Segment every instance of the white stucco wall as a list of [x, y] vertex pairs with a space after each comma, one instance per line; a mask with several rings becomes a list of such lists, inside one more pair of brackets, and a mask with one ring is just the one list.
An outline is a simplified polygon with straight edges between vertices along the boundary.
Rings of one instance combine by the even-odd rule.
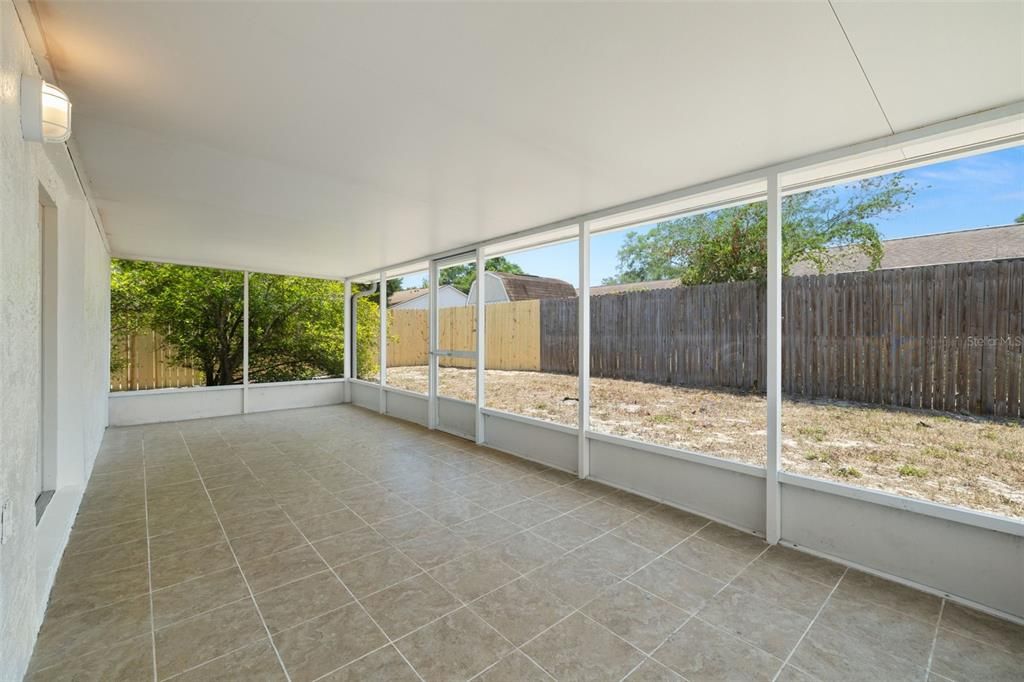
[[[13, 3], [0, 0], [0, 501], [11, 502], [11, 539], [0, 547], [0, 680], [20, 680], [28, 662], [45, 604], [45, 599], [106, 423], [109, 309], [109, 258], [63, 145], [28, 143], [21, 138], [19, 96], [21, 74], [39, 75]], [[59, 386], [56, 423], [58, 504], [51, 503], [38, 528], [34, 521], [35, 475], [40, 429], [40, 394], [41, 321], [40, 290], [41, 245], [38, 217], [41, 186], [57, 207], [57, 378]]]

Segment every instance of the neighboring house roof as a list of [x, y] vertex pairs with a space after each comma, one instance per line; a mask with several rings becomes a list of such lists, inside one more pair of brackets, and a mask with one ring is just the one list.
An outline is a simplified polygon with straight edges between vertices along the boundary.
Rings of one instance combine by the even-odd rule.
[[390, 307], [398, 305], [425, 295], [429, 293], [429, 287], [423, 287], [421, 288], [416, 288], [401, 290], [394, 293], [388, 298], [388, 306]]
[[[887, 240], [883, 240], [884, 255], [878, 269], [889, 269], [964, 262], [1024, 257], [1024, 224], [1006, 225]], [[858, 251], [849, 247], [840, 247], [833, 250], [838, 259], [827, 270], [829, 274], [868, 270], [869, 259]], [[816, 268], [810, 263], [802, 262], [793, 266], [790, 275], [803, 275], [818, 274]]]
[[659, 289], [668, 289], [680, 286], [682, 280], [676, 279], [668, 279], [664, 280], [660, 280], [593, 286], [589, 289], [592, 296], [599, 295], [614, 294], [618, 294], [636, 291], [643, 291]]
[[522, 275], [500, 272], [487, 272], [502, 281], [509, 301], [530, 300], [556, 298], [572, 298], [576, 296], [576, 290], [571, 284], [561, 279], [542, 277], [530, 275]]
[[[401, 290], [391, 295], [388, 300], [388, 307], [400, 307], [426, 297], [429, 293], [429, 288], [425, 287], [411, 289]], [[446, 284], [439, 287], [439, 295], [443, 292], [448, 292], [457, 296], [460, 300], [459, 305], [465, 304], [466, 294], [450, 284]]]

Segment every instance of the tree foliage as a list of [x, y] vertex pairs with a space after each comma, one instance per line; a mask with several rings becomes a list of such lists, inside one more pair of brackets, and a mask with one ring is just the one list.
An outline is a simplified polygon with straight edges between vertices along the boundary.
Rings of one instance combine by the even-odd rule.
[[1021, 213], [1021, 214], [1017, 216], [1014, 222], [1019, 223], [1024, 223], [1024, 213]]
[[[679, 278], [685, 285], [763, 279], [767, 276], [767, 203], [758, 202], [662, 222], [644, 233], [630, 231], [619, 251], [616, 276], [603, 280], [607, 284]], [[822, 273], [832, 265], [856, 254], [867, 256], [870, 270], [877, 267], [883, 255], [883, 245], [874, 221], [879, 217], [906, 209], [915, 189], [900, 174], [862, 180], [843, 189], [826, 188], [783, 198], [782, 251], [782, 270], [787, 275], [796, 263], [807, 262]]]
[[[439, 281], [441, 285], [452, 285], [464, 293], [468, 293], [476, 277], [476, 267], [474, 263], [452, 266], [442, 269], [439, 274]], [[487, 259], [485, 263], [485, 271], [502, 272], [514, 274], [526, 274], [524, 270], [517, 264], [510, 261], [504, 256]], [[427, 286], [429, 282], [424, 282], [423, 286]]]
[[[239, 383], [242, 379], [243, 345], [243, 276], [241, 272], [116, 259], [112, 263], [111, 294], [112, 368], [124, 365], [121, 341], [128, 335], [152, 329], [162, 335], [175, 364], [203, 372], [207, 386]], [[336, 281], [253, 273], [250, 277], [249, 373], [251, 382], [294, 380], [341, 375], [344, 370], [344, 285]], [[371, 336], [376, 346], [376, 336], [376, 303], [364, 301], [358, 311], [357, 336]], [[374, 353], [361, 353], [359, 361], [373, 365]]]

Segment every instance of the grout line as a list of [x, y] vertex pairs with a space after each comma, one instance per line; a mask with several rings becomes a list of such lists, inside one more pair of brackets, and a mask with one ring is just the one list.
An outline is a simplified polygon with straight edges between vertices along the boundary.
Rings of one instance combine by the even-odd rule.
[[146, 475], [145, 437], [143, 433], [141, 441], [141, 448], [143, 479], [144, 515], [146, 532], [147, 564], [147, 577], [149, 589], [149, 607], [153, 673], [154, 682], [158, 680], [155, 634], [155, 618], [153, 596], [151, 541], [149, 533], [148, 490]]
[[[226, 541], [236, 566], [249, 593], [250, 598], [277, 658], [288, 681], [291, 682], [291, 677], [283, 661], [261, 612], [257, 606], [253, 590], [244, 573], [233, 548], [227, 538], [227, 534], [205, 482], [200, 478], [204, 491]], [[178, 433], [194, 466], [195, 462], [184, 434], [179, 429]]]
[[933, 633], [933, 638], [928, 657], [926, 667], [926, 678], [931, 675], [931, 671], [934, 657], [935, 650], [937, 645], [937, 636], [938, 636], [945, 608], [947, 602], [946, 599], [942, 599], [938, 616]]
[[[315, 546], [298, 526], [293, 518], [287, 511], [282, 509], [284, 514], [304, 539], [307, 544], [327, 567], [342, 586], [350, 595], [355, 603], [362, 611], [370, 621], [374, 624], [384, 637], [389, 645], [393, 645], [394, 641], [378, 622], [371, 615], [356, 595], [345, 583], [338, 574], [334, 567], [330, 565]], [[411, 664], [402, 652], [396, 646], [395, 649], [401, 657], [421, 681], [425, 682], [420, 674]], [[365, 519], [353, 510], [345, 503], [338, 499], [339, 503], [343, 504], [346, 508], [364, 523], [366, 523]], [[280, 448], [276, 448], [284, 455], [287, 456]], [[250, 472], [255, 476], [257, 475], [250, 468]], [[255, 477], [260, 481], [262, 486], [262, 479]], [[259, 612], [258, 603], [256, 607]], [[354, 661], [349, 661], [346, 665]], [[369, 523], [367, 526], [372, 528]], [[326, 673], [330, 674], [333, 670]]]
[[848, 573], [850, 569], [847, 566], [831, 590], [828, 595], [804, 630], [800, 637], [790, 651], [784, 660], [783, 664], [773, 677], [771, 682], [776, 682], [783, 671], [813, 626]]
[[[404, 450], [408, 450], [418, 458], [422, 457], [427, 459], [420, 460], [435, 462], [459, 471], [461, 475], [451, 478], [440, 480], [428, 477], [423, 478], [424, 484], [435, 486], [442, 490], [448, 491], [452, 496], [470, 502], [463, 494], [458, 492], [452, 488], [448, 487], [453, 481], [457, 481], [471, 477], [482, 479], [483, 483], [480, 485], [502, 485], [531, 476], [537, 476], [539, 470], [529, 470], [511, 466], [503, 462], [493, 460], [485, 455], [458, 448], [439, 440], [436, 454], [429, 449], [420, 449], [412, 446], [416, 439], [412, 439], [409, 443], [399, 446]], [[607, 535], [612, 534], [624, 525], [641, 517], [649, 518], [661, 522], [648, 514], [660, 505], [653, 504], [648, 508], [641, 512], [637, 512], [632, 509], [627, 509], [634, 514], [630, 519], [624, 521], [613, 528], [607, 530], [599, 529], [603, 531], [598, 535], [579, 546], [568, 551], [564, 551], [559, 547], [561, 554], [542, 565], [529, 570], [522, 574], [517, 570], [513, 569], [517, 576], [510, 581], [494, 589], [487, 593], [467, 602], [464, 601], [456, 595], [452, 594], [453, 598], [460, 604], [460, 606], [437, 618], [403, 635], [396, 640], [393, 640], [370, 615], [344, 582], [331, 566], [324, 560], [322, 556], [313, 544], [303, 532], [299, 528], [299, 533], [302, 534], [304, 541], [312, 547], [327, 567], [342, 584], [352, 597], [354, 602], [360, 606], [374, 624], [384, 633], [387, 643], [352, 660], [346, 663], [342, 668], [345, 668], [359, 660], [390, 646], [394, 646], [396, 650], [406, 663], [410, 663], [394, 643], [411, 635], [421, 629], [427, 627], [441, 619], [446, 617], [463, 608], [468, 608], [476, 601], [484, 598], [490, 594], [525, 576], [529, 576], [535, 572], [541, 570], [544, 566], [548, 566], [557, 561], [560, 561], [571, 554], [575, 554], [591, 543], [599, 540]], [[399, 477], [395, 476], [382, 480], [378, 480], [373, 476], [380, 476], [384, 471], [385, 467], [380, 466], [379, 460], [374, 467], [368, 469], [369, 473], [355, 467], [347, 455], [343, 454], [344, 450], [339, 446], [338, 442], [339, 436], [334, 435], [327, 437], [320, 437], [306, 442], [318, 450], [338, 458], [339, 464], [343, 464], [357, 474], [368, 479], [367, 483], [362, 485], [366, 486], [373, 485], [383, 490], [387, 494], [394, 495], [417, 510], [416, 512], [408, 512], [408, 514], [417, 513], [425, 513], [424, 509], [434, 505], [428, 505], [422, 506], [415, 504], [404, 498], [403, 494], [395, 491], [397, 489], [408, 490], [409, 486], [402, 486], [396, 482]], [[456, 526], [464, 524], [480, 518], [488, 514], [502, 519], [519, 528], [515, 534], [530, 532], [538, 526], [555, 520], [565, 516], [574, 517], [570, 516], [582, 507], [592, 503], [595, 501], [602, 500], [606, 503], [615, 504], [607, 494], [599, 497], [592, 497], [588, 495], [589, 500], [585, 500], [578, 506], [570, 510], [563, 512], [559, 512], [558, 516], [545, 520], [540, 523], [527, 526], [511, 521], [500, 516], [501, 511], [509, 507], [529, 501], [534, 504], [545, 504], [537, 498], [558, 488], [568, 489], [576, 481], [554, 482], [552, 480], [553, 487], [529, 496], [524, 496], [520, 499], [516, 501], [502, 506], [495, 509], [486, 509], [486, 514], [481, 514], [459, 524], [455, 524]], [[796, 650], [804, 639], [829, 602], [839, 585], [846, 576], [848, 571], [844, 570], [838, 581], [834, 584], [825, 601], [819, 608], [817, 612], [797, 642], [792, 648], [782, 663], [782, 667], [776, 673], [775, 678], [778, 678], [787, 665], [793, 665], [789, 663]], [[519, 647], [512, 645], [513, 650], [505, 654], [496, 661], [479, 673], [477, 673], [477, 676], [497, 665], [500, 661], [516, 652], [526, 654], [522, 652], [521, 647], [526, 645], [558, 625], [560, 623], [578, 613], [590, 622], [596, 622], [585, 613], [581, 613], [583, 609], [594, 600], [592, 599], [583, 604], [579, 607], [574, 609], [567, 615], [525, 642]], [[640, 589], [649, 594], [649, 592], [629, 581], [629, 578], [645, 568], [655, 561], [664, 557], [671, 551], [690, 538], [696, 536], [698, 532], [712, 523], [709, 521], [702, 526], [688, 535], [642, 566], [632, 572], [624, 579], [616, 575], [617, 581], [614, 585], [620, 585], [624, 582]], [[485, 469], [479, 469], [475, 466], [467, 468], [463, 468], [454, 464], [448, 453], [449, 449], [458, 451], [461, 458], [463, 456], [472, 458], [472, 461], [479, 461], [486, 462], [490, 465]], [[433, 571], [442, 566], [446, 565], [463, 557], [470, 553], [482, 551], [484, 548], [492, 547], [505, 541], [508, 538], [503, 538], [496, 540], [488, 541], [481, 545], [477, 545], [473, 542], [471, 547], [467, 553], [459, 555], [429, 570]], [[770, 548], [766, 547], [756, 556], [750, 561], [732, 578], [723, 585], [708, 601], [732, 584], [734, 580], [756, 562], [761, 559]], [[930, 671], [932, 659], [937, 641], [937, 635], [941, 626], [943, 611], [947, 602], [943, 599], [940, 609], [939, 617], [936, 623], [933, 635], [932, 647], [928, 662], [928, 670]], [[413, 560], [402, 548], [398, 546], [400, 543], [394, 542], [388, 538], [385, 538], [389, 546], [395, 549], [403, 556], [407, 558], [415, 564], [423, 573], [417, 574], [417, 576], [426, 573], [433, 581], [433, 577], [430, 574], [420, 563]], [[656, 647], [652, 649], [652, 653], [664, 645], [673, 636], [689, 622], [696, 619], [702, 622], [706, 622], [695, 612], [688, 616], [686, 620], [678, 627]], [[151, 564], [149, 565], [150, 575], [150, 603], [151, 635], [154, 645], [154, 674], [158, 675], [155, 668], [155, 641], [154, 612], [152, 606], [152, 598], [154, 590], [152, 588]], [[346, 510], [356, 515], [367, 527], [376, 531], [372, 524], [366, 523], [365, 519], [353, 510], [348, 504], [344, 502], [337, 496], [345, 491], [337, 492], [324, 488], [327, 492], [341, 503]], [[143, 477], [143, 484], [146, 495], [146, 508], [144, 511], [147, 529], [147, 555], [149, 551], [150, 542], [148, 524], [148, 488], [146, 482], [145, 462], [144, 460]], [[295, 470], [307, 475], [312, 481], [317, 482], [315, 471], [316, 467], [311, 471], [302, 466], [297, 465], [293, 462], [290, 466], [295, 467]], [[194, 467], [198, 468], [192, 455], [183, 431], [178, 429], [177, 434], [183, 440]], [[643, 658], [627, 675], [633, 672], [648, 660], [655, 660], [652, 655], [642, 651]], [[248, 471], [252, 474], [254, 479], [262, 485], [264, 480], [257, 476], [247, 461], [241, 460]], [[283, 451], [276, 443], [269, 443], [270, 447], [286, 457], [296, 457]], [[200, 472], [200, 478], [208, 499], [212, 506], [212, 497], [206, 483]], [[484, 472], [493, 471], [503, 479], [499, 481], [494, 481], [486, 477]], [[378, 457], [387, 454], [383, 448], [378, 448], [373, 451], [374, 456]], [[226, 535], [222, 521], [221, 523], [220, 515], [214, 507], [214, 511], [222, 531]], [[284, 512], [289, 522], [298, 528], [291, 514]], [[275, 649], [275, 653], [278, 653], [278, 661], [284, 666], [271, 635], [270, 640]], [[254, 594], [246, 580], [246, 584], [249, 588], [249, 595], [255, 605], [259, 608], [255, 603]], [[222, 440], [230, 447], [232, 447], [231, 443], [227, 441], [219, 431], [217, 431], [218, 436]], [[484, 623], [505, 640], [504, 636], [484, 620]], [[546, 670], [527, 655], [527, 658], [547, 674]], [[240, 565], [232, 547], [231, 551], [235, 559], [236, 567], [240, 570]], [[329, 537], [337, 537], [357, 529], [352, 529], [341, 533], [337, 533]], [[391, 519], [398, 518], [405, 515], [398, 516], [376, 521], [378, 525], [383, 522]], [[443, 529], [451, 532], [452, 526], [442, 523]], [[281, 509], [273, 495], [269, 495], [274, 500], [276, 508]], [[685, 567], [692, 571], [703, 574], [702, 572], [687, 566]], [[236, 452], [245, 448], [244, 444], [236, 448]], [[439, 586], [451, 595], [451, 592], [443, 585]], [[400, 583], [412, 579], [415, 575], [398, 582]], [[210, 660], [216, 660], [229, 654], [224, 654]], [[596, 599], [606, 590], [599, 590]], [[711, 626], [723, 631], [724, 629], [712, 624]], [[518, 475], [510, 477], [506, 477], [506, 473], [510, 476], [513, 472]], [[269, 636], [269, 631], [264, 620], [264, 626]], [[780, 569], [789, 572], [784, 566], [779, 566]], [[410, 665], [410, 666], [418, 677], [419, 673]], [[393, 587], [393, 585], [388, 587], [383, 588], [377, 592]], [[625, 640], [613, 632], [612, 634], [620, 639]], [[305, 576], [296, 580], [303, 580], [310, 576]], [[364, 486], [353, 486], [348, 490]], [[741, 641], [747, 642], [741, 637], [736, 637]], [[251, 642], [239, 648], [252, 645]], [[661, 598], [653, 595], [661, 601], [666, 601]], [[313, 618], [321, 617], [326, 614], [321, 614]], [[663, 524], [671, 528], [672, 524]], [[159, 490], [162, 486], [158, 486], [155, 490]], [[604, 627], [599, 622], [597, 626]], [[282, 586], [275, 586], [272, 590]], [[199, 664], [204, 665], [210, 661]], [[203, 437], [208, 437], [204, 432]], [[333, 429], [328, 433], [334, 433]], [[388, 481], [394, 481], [390, 485]], [[588, 523], [584, 519], [582, 523]], [[317, 570], [317, 574], [323, 572]], [[343, 608], [349, 604], [337, 608]], [[223, 475], [221, 474], [214, 474], [217, 476]], [[243, 483], [250, 483], [252, 482], [246, 481]], [[636, 648], [631, 643], [631, 647]], [[713, 539], [708, 541], [715, 542]], [[342, 426], [351, 426], [347, 424]], [[298, 432], [301, 438], [301, 432]], [[442, 531], [439, 528], [437, 532]], [[409, 538], [410, 541], [415, 538]], [[191, 614], [190, 618], [195, 616]], [[772, 658], [778, 658], [776, 655]], [[288, 584], [295, 581], [290, 581]], [[271, 554], [276, 553], [272, 551]], [[262, 614], [260, 614], [262, 621]], [[619, 507], [625, 509], [625, 507]]]

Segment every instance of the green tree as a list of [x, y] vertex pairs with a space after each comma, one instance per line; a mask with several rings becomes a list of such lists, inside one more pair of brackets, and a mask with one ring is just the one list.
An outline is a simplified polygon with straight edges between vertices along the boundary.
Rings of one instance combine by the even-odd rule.
[[1024, 223], [1024, 213], [1020, 213], [1022, 214], [1018, 215], [1014, 222], [1017, 223]]
[[[441, 285], [452, 285], [464, 293], [468, 293], [476, 277], [476, 268], [475, 263], [446, 267], [439, 272], [439, 281]], [[518, 264], [513, 263], [503, 256], [487, 259], [485, 263], [485, 271], [502, 272], [514, 274], [527, 274]], [[428, 282], [424, 281], [423, 286], [428, 286]]]
[[[767, 264], [767, 203], [759, 202], [662, 222], [644, 233], [630, 231], [619, 250], [616, 276], [604, 279], [606, 284], [678, 278], [685, 284], [696, 284], [765, 279]], [[901, 174], [864, 179], [845, 189], [826, 188], [783, 198], [783, 242], [782, 265], [784, 275], [797, 263], [807, 262], [823, 273], [832, 264], [855, 253], [868, 256], [870, 270], [877, 267], [883, 255], [883, 245], [874, 221], [879, 217], [906, 209], [914, 191]]]
[[[241, 272], [116, 259], [112, 263], [111, 290], [112, 368], [123, 366], [122, 340], [128, 335], [151, 329], [162, 335], [175, 364], [202, 371], [207, 385], [223, 385], [241, 382], [243, 354], [243, 276]], [[251, 381], [273, 381], [303, 379], [343, 374], [344, 343], [344, 285], [337, 281], [258, 274], [250, 275], [249, 365]], [[376, 303], [365, 301], [358, 308], [357, 334], [362, 342], [363, 329], [375, 330]], [[372, 353], [361, 353], [360, 361], [372, 365], [376, 356]]]

